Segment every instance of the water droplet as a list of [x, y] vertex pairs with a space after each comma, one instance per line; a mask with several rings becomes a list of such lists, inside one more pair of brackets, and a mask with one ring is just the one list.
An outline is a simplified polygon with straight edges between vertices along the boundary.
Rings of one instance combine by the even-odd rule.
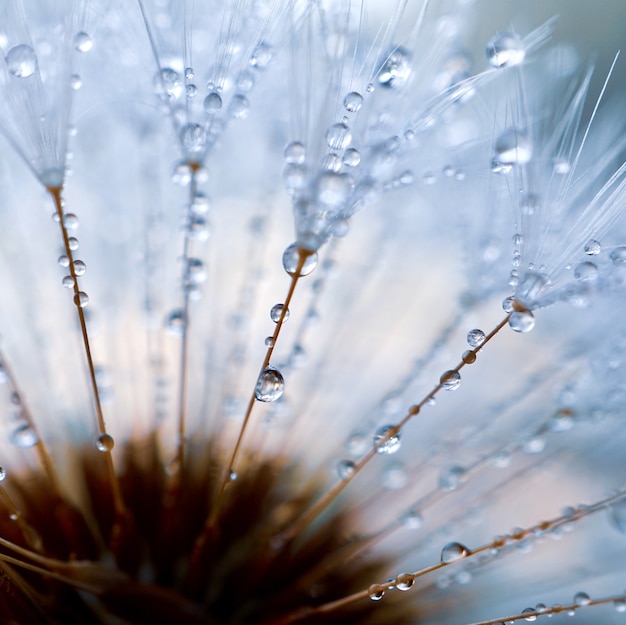
[[185, 151], [195, 155], [201, 153], [205, 150], [206, 146], [207, 137], [205, 129], [200, 124], [192, 123], [188, 123], [181, 128], [180, 135], [180, 141]]
[[264, 341], [265, 346], [270, 347], [274, 347], [275, 343], [275, 340], [273, 336], [267, 336]]
[[387, 467], [383, 472], [381, 481], [384, 488], [388, 490], [402, 490], [407, 484], [409, 479], [408, 474], [405, 468], [402, 464], [394, 464], [394, 465]]
[[400, 520], [402, 525], [405, 529], [416, 530], [422, 527], [424, 521], [422, 516], [418, 511], [411, 510], [402, 515]]
[[[522, 610], [521, 614], [527, 614], [534, 613], [535, 609], [531, 607], [529, 607]], [[535, 613], [531, 615], [524, 618], [525, 621], [531, 622], [535, 621], [537, 617], [536, 617]]]
[[91, 50], [93, 46], [93, 41], [89, 35], [85, 32], [81, 32], [76, 33], [74, 40], [74, 45], [76, 50], [83, 53], [87, 52]]
[[6, 56], [6, 61], [9, 72], [14, 76], [20, 78], [25, 78], [34, 74], [37, 70], [37, 58], [35, 52], [32, 47], [26, 44], [18, 44], [9, 49]]
[[391, 50], [384, 61], [378, 73], [377, 78], [378, 83], [383, 87], [388, 88], [398, 88], [404, 85], [408, 79], [411, 72], [411, 58], [409, 53], [405, 48], [398, 46]]
[[249, 113], [250, 109], [250, 103], [247, 97], [241, 94], [235, 94], [231, 100], [228, 107], [228, 114], [231, 118], [236, 119], [243, 119], [247, 117]]
[[351, 477], [354, 473], [355, 468], [355, 464], [352, 460], [340, 460], [337, 464], [337, 473], [339, 477], [343, 480]]
[[349, 112], [357, 112], [362, 108], [363, 98], [361, 94], [357, 92], [349, 92], [345, 97], [343, 102], [345, 109]]
[[470, 554], [470, 550], [466, 547], [460, 543], [456, 542], [451, 542], [444, 546], [441, 553], [441, 563], [450, 563], [466, 557]]
[[6, 477], [6, 473], [5, 469], [1, 466], [0, 467], [0, 482], [4, 480]]
[[489, 42], [486, 49], [486, 53], [488, 61], [493, 67], [500, 68], [518, 65], [524, 60], [525, 52], [522, 39], [516, 33], [504, 32], [496, 35]]
[[553, 170], [556, 175], [565, 175], [569, 173], [571, 169], [571, 165], [566, 159], [562, 158], [556, 158], [553, 162]]
[[573, 603], [579, 606], [586, 606], [591, 603], [591, 599], [587, 593], [581, 591], [575, 594], [573, 599]]
[[24, 423], [17, 426], [12, 432], [10, 438], [12, 444], [20, 448], [28, 448], [32, 447], [38, 443], [38, 438], [36, 433], [32, 427], [28, 423]]
[[506, 166], [511, 165], [522, 165], [528, 163], [532, 156], [532, 144], [526, 133], [519, 129], [514, 127], [510, 127], [503, 131], [497, 138], [495, 144], [495, 154], [494, 159], [498, 164]]
[[183, 311], [179, 309], [171, 311], [167, 317], [165, 323], [166, 328], [169, 333], [176, 336], [182, 336], [186, 325], [185, 318]]
[[101, 452], [109, 452], [113, 450], [114, 444], [114, 439], [109, 434], [105, 433], [99, 436], [96, 442], [96, 448]]
[[58, 259], [58, 263], [61, 267], [65, 268], [69, 267], [70, 261], [69, 262], [69, 257], [66, 255], [60, 255]]
[[70, 78], [70, 87], [74, 90], [79, 90], [82, 86], [82, 81], [81, 77], [77, 74], [72, 74]]
[[400, 434], [397, 432], [395, 427], [390, 425], [386, 425], [377, 429], [373, 438], [373, 444], [377, 453], [383, 455], [388, 455], [396, 453], [400, 449], [401, 445]]
[[238, 478], [238, 474], [236, 471], [232, 470], [229, 473], [228, 478], [230, 482], [236, 481]]
[[344, 153], [342, 161], [343, 164], [349, 167], [355, 167], [359, 165], [361, 161], [361, 154], [357, 149], [353, 148], [348, 148]]
[[79, 222], [78, 218], [74, 213], [68, 213], [63, 216], [63, 224], [67, 230], [74, 230], [78, 228]]
[[484, 341], [486, 336], [484, 332], [480, 329], [473, 329], [468, 332], [467, 337], [467, 342], [471, 348], [475, 348], [480, 346]]
[[205, 98], [203, 102], [203, 106], [206, 111], [210, 113], [214, 113], [222, 108], [223, 102], [221, 96], [216, 92], [210, 92]]
[[316, 192], [318, 201], [327, 207], [336, 210], [344, 204], [349, 196], [354, 184], [353, 178], [346, 174], [341, 174], [331, 171], [325, 171], [318, 176], [316, 182]]
[[281, 397], [284, 391], [284, 379], [280, 371], [270, 366], [264, 369], [259, 376], [257, 382], [255, 389], [255, 396], [258, 401], [265, 402], [271, 402], [275, 401]]
[[176, 164], [172, 173], [172, 181], [177, 185], [182, 187], [187, 185], [191, 182], [192, 173], [188, 163], [183, 161]]
[[503, 310], [508, 313], [512, 312], [515, 299], [513, 296], [509, 296], [503, 300], [502, 305]]
[[511, 460], [511, 453], [505, 450], [504, 450], [497, 453], [493, 458], [493, 464], [498, 468], [506, 468], [510, 466]]
[[81, 308], [83, 308], [87, 306], [89, 302], [89, 297], [87, 293], [82, 291], [78, 291], [80, 292], [75, 293], [73, 300], [75, 305]]
[[74, 271], [77, 276], [81, 276], [85, 274], [86, 270], [86, 264], [81, 260], [74, 260], [73, 265]]
[[626, 265], [626, 246], [620, 246], [613, 249], [610, 254], [610, 258], [612, 262], [615, 266], [622, 266]]
[[448, 391], [452, 390], [456, 390], [460, 385], [461, 379], [460, 373], [455, 370], [449, 370], [444, 372], [440, 378], [440, 383], [443, 389]]
[[574, 426], [574, 414], [572, 410], [566, 409], [561, 409], [554, 414], [548, 421], [548, 427], [551, 432], [558, 432], [568, 431]]
[[[295, 275], [300, 259], [300, 247], [295, 243], [288, 246], [284, 251], [282, 259], [284, 270], [290, 275]], [[314, 270], [317, 265], [318, 260], [318, 256], [315, 251], [307, 256], [305, 260], [299, 275], [304, 276], [309, 275]]]
[[[278, 323], [281, 317], [282, 312], [284, 308], [284, 305], [279, 303], [273, 306], [270, 311], [270, 317], [273, 322]], [[289, 309], [285, 309], [283, 318], [283, 322], [288, 321], [290, 313]]]
[[473, 364], [476, 360], [477, 356], [475, 351], [471, 350], [466, 350], [462, 355], [462, 359], [465, 364]]
[[62, 284], [65, 288], [72, 289], [74, 286], [74, 278], [70, 275], [66, 275], [62, 280]]
[[352, 134], [348, 126], [344, 123], [340, 122], [332, 125], [328, 129], [325, 136], [327, 145], [334, 150], [341, 150], [346, 148], [351, 142], [352, 138]]
[[575, 278], [580, 281], [586, 282], [587, 281], [595, 281], [598, 277], [598, 270], [597, 266], [593, 263], [588, 261], [579, 263], [575, 268], [574, 273]]
[[510, 327], [515, 331], [521, 333], [529, 332], [534, 328], [535, 320], [533, 313], [530, 311], [514, 311], [510, 314], [508, 322]]
[[172, 68], [166, 67], [157, 72], [154, 78], [153, 83], [156, 94], [163, 97], [164, 99], [172, 101], [176, 100], [181, 96], [183, 89], [183, 85], [179, 73]]
[[595, 239], [591, 239], [584, 245], [584, 250], [585, 254], [593, 256], [594, 255], [598, 255], [601, 251], [601, 243]]
[[260, 42], [255, 47], [250, 56], [249, 63], [251, 66], [258, 70], [262, 70], [266, 68], [272, 59], [272, 49], [270, 45], [264, 42]]
[[537, 435], [525, 441], [522, 446], [522, 451], [527, 454], [532, 455], [541, 453], [545, 450], [546, 442], [545, 437]]
[[70, 250], [72, 251], [76, 251], [77, 250], [79, 246], [79, 242], [77, 238], [73, 237], [69, 237], [68, 241]]
[[442, 470], [439, 477], [438, 484], [440, 490], [447, 492], [451, 492], [458, 489], [466, 479], [466, 472], [464, 468], [458, 465], [453, 465]]
[[373, 601], [380, 601], [383, 597], [385, 593], [385, 586], [378, 584], [372, 584], [368, 589], [369, 598]]
[[186, 85], [185, 89], [186, 97], [189, 98], [194, 98], [197, 96], [198, 90], [197, 86], [195, 84], [191, 83], [191, 84]]
[[403, 573], [396, 576], [395, 581], [395, 585], [398, 590], [403, 591], [409, 591], [414, 584], [414, 578], [411, 574]]

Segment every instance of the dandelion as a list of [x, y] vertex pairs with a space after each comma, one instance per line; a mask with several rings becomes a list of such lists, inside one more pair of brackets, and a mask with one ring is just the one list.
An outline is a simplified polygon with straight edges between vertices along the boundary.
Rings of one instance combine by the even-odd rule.
[[384, 12], [372, 2], [161, 2], [14, 2], [1, 8], [0, 129], [7, 143], [0, 169], [3, 298], [0, 304], [0, 622], [15, 625], [181, 623], [439, 623], [566, 622], [573, 613], [604, 623], [620, 622], [624, 610], [623, 537], [626, 526], [621, 417], [624, 405], [624, 141], [620, 111], [607, 94], [621, 76], [620, 60], [589, 70], [569, 46], [548, 41], [559, 21], [494, 24], [488, 35], [475, 36], [470, 25], [488, 9], [479, 2], [395, 3]]

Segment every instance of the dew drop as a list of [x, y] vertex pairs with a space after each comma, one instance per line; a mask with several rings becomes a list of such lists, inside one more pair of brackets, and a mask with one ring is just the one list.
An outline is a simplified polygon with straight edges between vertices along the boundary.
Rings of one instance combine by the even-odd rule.
[[535, 609], [531, 607], [529, 607], [522, 610], [521, 614], [528, 614], [533, 613], [533, 614], [524, 618], [525, 621], [532, 622], [536, 620]]
[[182, 336], [185, 328], [185, 317], [183, 311], [179, 309], [176, 309], [169, 313], [166, 319], [165, 324], [167, 331], [171, 334], [175, 336]]
[[98, 437], [96, 444], [96, 448], [101, 452], [109, 452], [113, 450], [114, 444], [114, 439], [109, 434], [105, 433]]
[[598, 277], [598, 269], [596, 265], [591, 262], [587, 261], [579, 263], [576, 267], [575, 266], [574, 275], [576, 279], [582, 282], [595, 281]]
[[172, 68], [166, 67], [157, 72], [153, 81], [154, 88], [156, 93], [164, 98], [164, 99], [173, 101], [179, 98], [183, 90], [180, 74]]
[[190, 183], [192, 175], [191, 169], [187, 163], [183, 161], [176, 164], [172, 173], [172, 181], [177, 185], [182, 187], [187, 185]]
[[236, 94], [231, 100], [228, 107], [228, 114], [231, 118], [236, 119], [243, 119], [247, 117], [249, 113], [250, 109], [250, 103], [247, 97], [241, 94]]
[[522, 333], [530, 332], [534, 328], [535, 320], [533, 313], [530, 311], [514, 311], [510, 314], [508, 322], [511, 329], [517, 332]]
[[333, 171], [322, 172], [317, 178], [316, 185], [317, 198], [319, 202], [327, 207], [336, 211], [345, 203], [352, 189], [354, 183], [352, 177], [346, 174], [340, 174]]
[[386, 425], [377, 429], [373, 438], [373, 444], [377, 454], [388, 455], [396, 453], [401, 448], [400, 434], [397, 432], [395, 427], [390, 425]]
[[451, 542], [444, 546], [441, 553], [441, 563], [450, 563], [461, 559], [468, 556], [470, 553], [469, 549], [460, 543], [456, 542]]
[[343, 480], [351, 477], [354, 473], [355, 468], [355, 464], [352, 460], [340, 460], [337, 464], [337, 473], [339, 477]]
[[378, 83], [383, 87], [391, 89], [399, 88], [406, 83], [411, 72], [411, 58], [409, 52], [401, 46], [397, 46], [389, 52], [380, 69], [377, 76]]
[[198, 90], [197, 86], [194, 84], [189, 84], [185, 86], [186, 97], [189, 98], [194, 98], [197, 96]]
[[92, 49], [93, 45], [93, 41], [88, 33], [80, 31], [76, 34], [74, 40], [74, 45], [76, 50], [83, 53], [88, 52]]
[[511, 127], [504, 130], [497, 138], [495, 144], [495, 155], [494, 159], [496, 163], [506, 166], [521, 165], [528, 163], [532, 156], [532, 145], [530, 140], [525, 132], [515, 127]]
[[207, 137], [205, 129], [200, 124], [194, 123], [188, 123], [181, 128], [180, 135], [180, 140], [185, 151], [191, 154], [197, 154], [201, 153], [205, 150], [206, 146]]
[[38, 443], [38, 438], [36, 433], [32, 427], [26, 423], [17, 426], [12, 432], [10, 438], [12, 444], [20, 448], [30, 448]]
[[443, 469], [439, 477], [438, 483], [439, 489], [445, 492], [451, 492], [458, 489], [462, 484], [466, 477], [466, 472], [464, 468], [458, 465], [454, 465]]
[[609, 521], [613, 527], [614, 527], [622, 534], [626, 534], [626, 497], [623, 497], [609, 504], [607, 509], [608, 513]]
[[69, 267], [70, 262], [68, 256], [66, 255], [60, 255], [58, 259], [58, 263], [61, 267], [65, 268]]
[[258, 401], [265, 402], [272, 402], [278, 400], [282, 395], [284, 391], [284, 379], [280, 371], [268, 365], [259, 375], [255, 389], [255, 397]]
[[574, 595], [573, 602], [578, 606], [586, 606], [591, 603], [591, 599], [587, 593], [580, 591], [582, 592], [578, 592]]
[[411, 574], [403, 573], [398, 575], [395, 579], [395, 585], [397, 589], [404, 592], [410, 590], [414, 583], [414, 578]]
[[73, 237], [69, 237], [68, 241], [69, 247], [71, 251], [75, 251], [77, 250], [79, 246], [79, 242], [77, 238]]
[[522, 39], [516, 33], [505, 32], [495, 35], [489, 42], [486, 49], [486, 53], [488, 61], [493, 67], [500, 68], [517, 65], [524, 61], [525, 52]]
[[597, 255], [601, 252], [601, 243], [595, 239], [591, 239], [584, 245], [584, 250], [585, 254], [592, 256]]
[[275, 343], [275, 340], [273, 336], [267, 336], [264, 341], [265, 346], [270, 347], [274, 347]]
[[62, 280], [62, 284], [65, 288], [72, 289], [74, 286], [74, 278], [70, 275], [66, 275]]
[[405, 529], [416, 530], [422, 527], [424, 521], [422, 515], [416, 511], [412, 510], [407, 512], [403, 515], [400, 520], [402, 525]]
[[[291, 276], [295, 275], [299, 263], [300, 255], [300, 247], [295, 243], [288, 246], [284, 251], [282, 259], [284, 269]], [[309, 275], [314, 270], [317, 265], [318, 260], [318, 256], [315, 251], [307, 256], [305, 260], [299, 275], [304, 276]]]
[[455, 390], [460, 386], [461, 378], [460, 373], [455, 370], [449, 370], [444, 372], [440, 378], [440, 383], [443, 389], [448, 391]]
[[74, 260], [73, 265], [74, 271], [77, 276], [81, 276], [85, 274], [86, 270], [86, 264], [81, 260]]
[[203, 102], [203, 106], [206, 112], [213, 113], [221, 109], [223, 105], [222, 97], [216, 92], [210, 92], [205, 98]]
[[0, 467], [0, 482], [2, 482], [6, 477], [6, 473], [5, 469], [1, 466]]
[[86, 292], [80, 291], [75, 294], [73, 300], [75, 305], [81, 308], [83, 308], [87, 306], [89, 302], [89, 297]]
[[288, 321], [290, 313], [288, 308], [286, 310], [283, 304], [280, 303], [273, 306], [270, 311], [270, 319], [276, 323], [280, 322], [281, 315], [285, 309], [283, 317], [283, 322]]
[[484, 343], [485, 339], [485, 334], [482, 330], [478, 329], [473, 329], [468, 332], [467, 337], [467, 342], [470, 347], [474, 348], [478, 347]]
[[613, 602], [613, 605], [615, 609], [618, 613], [622, 613], [626, 612], [626, 600], [622, 599], [618, 599]]
[[82, 86], [82, 80], [79, 74], [72, 74], [70, 78], [70, 87], [74, 90], [79, 90]]
[[372, 584], [368, 589], [369, 598], [373, 601], [380, 601], [383, 597], [385, 593], [385, 586], [378, 584]]
[[230, 482], [236, 481], [238, 478], [238, 474], [236, 471], [232, 470], [229, 473], [228, 478]]
[[626, 265], [626, 246], [620, 246], [613, 249], [610, 254], [610, 258], [612, 262], [615, 266], [622, 266]]
[[77, 230], [79, 223], [78, 217], [72, 213], [68, 213], [63, 216], [63, 224], [67, 230]]
[[249, 63], [251, 66], [258, 70], [262, 70], [266, 68], [272, 59], [272, 49], [270, 45], [264, 42], [260, 42], [255, 47], [250, 56]]
[[326, 142], [329, 147], [334, 150], [341, 150], [346, 148], [351, 142], [352, 138], [352, 134], [348, 126], [345, 123], [341, 122], [332, 125], [328, 129], [325, 136]]
[[462, 359], [465, 364], [473, 364], [476, 360], [477, 356], [475, 351], [471, 350], [466, 350], [462, 355]]
[[6, 61], [9, 72], [14, 76], [20, 78], [25, 78], [34, 74], [37, 70], [37, 58], [35, 52], [32, 47], [26, 44], [18, 44], [9, 49], [6, 56]]
[[361, 161], [361, 154], [357, 149], [353, 148], [348, 148], [344, 153], [342, 161], [343, 164], [349, 167], [355, 167], [359, 165]]
[[357, 92], [349, 92], [345, 97], [343, 102], [345, 109], [349, 112], [357, 112], [362, 108], [363, 98], [361, 94]]

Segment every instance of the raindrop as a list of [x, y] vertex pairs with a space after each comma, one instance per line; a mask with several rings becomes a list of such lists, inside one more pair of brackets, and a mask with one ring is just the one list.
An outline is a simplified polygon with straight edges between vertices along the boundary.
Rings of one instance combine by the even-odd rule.
[[[284, 269], [291, 276], [295, 275], [300, 259], [300, 247], [295, 243], [288, 246], [284, 251], [282, 259]], [[318, 260], [318, 256], [316, 252], [312, 252], [306, 257], [299, 275], [304, 276], [309, 275], [314, 270], [317, 265]]]
[[440, 384], [444, 390], [456, 390], [460, 386], [461, 378], [460, 373], [455, 370], [449, 370], [444, 372], [440, 378]]
[[411, 66], [410, 53], [404, 48], [399, 46], [392, 49], [387, 56], [380, 69], [377, 76], [377, 81], [382, 87], [389, 88], [398, 88], [405, 84], [411, 72]]
[[476, 357], [476, 352], [472, 350], [466, 350], [462, 355], [462, 359], [465, 364], [472, 364], [476, 361], [477, 355]]
[[74, 278], [70, 275], [66, 275], [62, 280], [62, 284], [65, 288], [72, 289], [74, 286]]
[[63, 224], [67, 230], [77, 230], [79, 223], [78, 217], [73, 213], [68, 213], [63, 216]]
[[467, 342], [470, 347], [474, 348], [478, 347], [484, 343], [486, 335], [482, 330], [478, 329], [473, 329], [468, 332], [467, 337]]
[[281, 315], [284, 308], [285, 310], [283, 317], [283, 322], [288, 321], [290, 313], [289, 309], [285, 309], [284, 305], [279, 303], [273, 306], [270, 311], [270, 319], [276, 323], [280, 322]]
[[585, 254], [592, 256], [597, 255], [601, 252], [601, 243], [595, 239], [591, 239], [584, 245], [584, 250]]
[[80, 31], [76, 34], [74, 40], [74, 45], [76, 50], [83, 53], [87, 52], [91, 50], [93, 46], [93, 41], [88, 33]]
[[286, 146], [284, 150], [284, 155], [285, 161], [289, 164], [295, 164], [299, 165], [303, 164], [306, 158], [306, 150], [305, 145], [298, 141], [293, 141]]
[[451, 542], [444, 546], [441, 553], [441, 563], [450, 563], [458, 560], [468, 556], [470, 553], [469, 549], [460, 543], [456, 542]]
[[187, 99], [188, 98], [194, 98], [197, 96], [198, 90], [197, 86], [194, 84], [187, 84], [185, 90]]
[[575, 268], [574, 273], [575, 278], [580, 281], [595, 281], [598, 276], [598, 267], [593, 263], [588, 261], [579, 263]]
[[532, 622], [536, 620], [535, 609], [531, 607], [529, 607], [523, 610], [522, 610], [521, 614], [529, 614], [533, 613], [533, 614], [524, 618], [525, 621]]
[[373, 444], [377, 453], [383, 455], [388, 455], [396, 453], [401, 447], [400, 435], [394, 426], [386, 425], [377, 429], [373, 438]]
[[337, 473], [339, 477], [343, 480], [351, 477], [354, 473], [355, 467], [355, 463], [350, 460], [340, 460], [337, 464]]
[[414, 578], [411, 574], [403, 573], [398, 575], [395, 579], [395, 585], [398, 590], [403, 591], [409, 591], [414, 584]]
[[332, 125], [328, 129], [325, 136], [327, 145], [334, 150], [341, 150], [346, 148], [351, 142], [352, 138], [352, 134], [348, 126], [344, 123], [340, 122]]
[[359, 151], [354, 148], [348, 148], [344, 153], [342, 161], [343, 164], [349, 167], [355, 167], [359, 165], [361, 160], [361, 156]]
[[584, 592], [577, 592], [574, 596], [573, 601], [575, 605], [582, 606], [586, 606], [590, 604], [591, 600], [588, 594]]
[[237, 89], [243, 92], [249, 92], [254, 86], [255, 82], [255, 78], [253, 73], [249, 70], [243, 70], [238, 74], [236, 83]]
[[504, 32], [496, 35], [491, 39], [487, 46], [486, 51], [487, 58], [489, 62], [493, 67], [500, 68], [517, 65], [524, 61], [525, 52], [522, 39], [515, 33]]
[[510, 314], [508, 322], [510, 327], [515, 331], [521, 333], [529, 332], [534, 328], [535, 320], [533, 313], [530, 311], [514, 311]]
[[349, 175], [336, 173], [331, 171], [321, 173], [317, 179], [317, 197], [320, 203], [328, 207], [335, 209], [339, 208], [347, 199], [353, 187], [353, 180]]
[[265, 346], [270, 347], [274, 347], [275, 343], [275, 340], [273, 336], [267, 336], [264, 341]]
[[65, 268], [69, 267], [70, 261], [69, 262], [69, 257], [66, 255], [60, 255], [58, 259], [58, 263], [61, 267]]
[[75, 251], [77, 250], [79, 246], [79, 242], [77, 238], [73, 237], [69, 237], [68, 241], [69, 247], [71, 251]]
[[114, 444], [114, 439], [109, 434], [105, 433], [99, 436], [96, 442], [96, 448], [101, 452], [109, 452], [113, 450]]
[[280, 371], [268, 365], [259, 375], [255, 389], [255, 396], [258, 401], [265, 402], [271, 402], [275, 401], [281, 397], [284, 391], [284, 379]]
[[615, 609], [618, 613], [622, 613], [626, 612], [626, 600], [622, 599], [618, 599], [613, 602], [613, 605]]
[[36, 433], [32, 427], [28, 423], [23, 423], [15, 428], [11, 434], [10, 439], [12, 444], [20, 448], [28, 448], [32, 447], [38, 443], [38, 438]]
[[249, 64], [257, 70], [261, 70], [265, 69], [272, 59], [272, 50], [270, 45], [264, 42], [259, 42], [252, 52], [250, 57]]
[[6, 56], [6, 61], [9, 72], [14, 76], [20, 78], [25, 78], [34, 74], [37, 70], [37, 58], [35, 52], [32, 47], [26, 44], [18, 44], [9, 49]]
[[561, 432], [570, 430], [574, 424], [574, 414], [571, 410], [563, 409], [556, 412], [548, 421], [548, 427], [551, 432]]
[[349, 112], [357, 112], [362, 108], [363, 98], [361, 94], [357, 92], [349, 92], [345, 97], [343, 102], [345, 109]]
[[392, 490], [400, 490], [406, 486], [408, 482], [408, 475], [406, 470], [402, 464], [395, 464], [385, 469], [382, 476], [382, 483], [385, 489]]

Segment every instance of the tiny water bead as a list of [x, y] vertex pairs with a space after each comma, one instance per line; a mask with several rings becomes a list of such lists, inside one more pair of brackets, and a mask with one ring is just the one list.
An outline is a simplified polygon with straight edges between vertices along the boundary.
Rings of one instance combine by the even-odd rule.
[[206, 112], [213, 113], [221, 109], [223, 105], [222, 97], [216, 92], [210, 92], [205, 98], [203, 102], [203, 106]]
[[349, 112], [357, 112], [361, 109], [363, 102], [363, 97], [360, 93], [356, 92], [349, 92], [345, 97], [343, 102], [345, 109]]
[[535, 320], [533, 313], [530, 311], [514, 311], [510, 314], [508, 322], [511, 329], [520, 333], [525, 333], [529, 332], [534, 328]]
[[441, 557], [441, 562], [447, 564], [461, 559], [470, 555], [470, 550], [466, 547], [460, 543], [456, 542], [450, 542], [442, 548]]
[[355, 469], [355, 463], [350, 460], [340, 460], [337, 464], [337, 472], [338, 476], [342, 479], [346, 479], [351, 477], [354, 473]]
[[485, 341], [486, 335], [482, 330], [478, 329], [473, 329], [468, 332], [467, 337], [467, 342], [471, 348], [475, 348], [480, 346]]
[[451, 492], [458, 489], [466, 479], [466, 470], [462, 467], [458, 465], [454, 465], [443, 469], [439, 477], [438, 484], [440, 490], [447, 492]]
[[497, 138], [494, 146], [495, 152], [494, 161], [499, 164], [504, 166], [513, 165], [520, 165], [527, 164], [530, 160], [532, 156], [532, 144], [527, 134], [523, 131], [515, 127], [506, 128]]
[[[270, 311], [270, 317], [273, 322], [277, 323], [281, 320], [281, 315], [283, 315], [283, 322], [288, 321], [290, 313], [288, 307], [286, 310], [283, 304], [280, 303], [273, 306]], [[282, 313], [284, 309], [284, 314]]]
[[298, 141], [295, 141], [288, 143], [284, 150], [284, 155], [285, 161], [289, 164], [293, 164], [300, 165], [304, 163], [306, 158], [306, 150], [305, 145]]
[[6, 477], [6, 473], [5, 469], [1, 466], [0, 467], [0, 482], [2, 482]]
[[83, 53], [88, 52], [92, 49], [93, 45], [93, 41], [89, 34], [85, 32], [81, 31], [76, 34], [74, 40], [74, 46], [76, 50]]
[[325, 136], [326, 142], [329, 147], [334, 150], [341, 150], [346, 148], [352, 141], [352, 134], [347, 124], [341, 122], [332, 125], [328, 129]]
[[[284, 251], [282, 259], [284, 269], [289, 275], [294, 276], [296, 272], [300, 260], [301, 248], [295, 243], [288, 246]], [[309, 275], [315, 268], [317, 266], [318, 258], [317, 252], [312, 252], [307, 255], [299, 274], [301, 276]], [[304, 249], [302, 253], [306, 253]]]
[[88, 294], [82, 291], [78, 291], [74, 296], [73, 300], [75, 305], [81, 308], [83, 308], [87, 306], [89, 302], [89, 298]]
[[155, 75], [153, 83], [156, 94], [162, 96], [165, 100], [172, 101], [177, 100], [183, 92], [183, 85], [179, 73], [171, 68], [167, 67], [162, 69]]
[[204, 127], [196, 123], [191, 123], [184, 125], [180, 132], [180, 140], [185, 151], [191, 154], [198, 154], [203, 152], [206, 149], [207, 135]]
[[265, 346], [270, 347], [274, 347], [275, 343], [275, 340], [273, 336], [267, 336], [264, 341]]
[[373, 438], [373, 445], [377, 453], [383, 455], [390, 455], [395, 453], [400, 449], [401, 445], [400, 434], [393, 425], [386, 425], [377, 429]]
[[578, 606], [588, 606], [591, 602], [590, 596], [586, 593], [581, 591], [575, 594], [573, 599], [573, 603]]
[[359, 151], [355, 148], [348, 148], [344, 153], [342, 161], [343, 164], [348, 167], [356, 167], [360, 164], [361, 160], [361, 155]]
[[413, 585], [414, 585], [415, 581], [413, 575], [407, 573], [403, 573], [398, 575], [395, 579], [395, 585], [397, 589], [404, 592], [410, 590]]
[[28, 423], [24, 423], [17, 426], [12, 432], [10, 436], [10, 440], [13, 445], [19, 448], [23, 448], [24, 449], [34, 447], [38, 442], [38, 438], [34, 429]]
[[532, 622], [536, 620], [535, 609], [531, 607], [529, 607], [522, 610], [521, 614], [529, 614], [529, 616], [525, 617], [524, 620], [528, 622]]
[[524, 43], [517, 33], [503, 32], [494, 36], [487, 45], [486, 54], [488, 62], [494, 67], [501, 68], [518, 65], [523, 62], [525, 54]]
[[385, 586], [378, 584], [373, 584], [368, 588], [368, 592], [369, 598], [373, 601], [380, 601], [383, 597], [385, 593]]
[[265, 402], [272, 402], [277, 400], [283, 395], [284, 389], [284, 379], [280, 371], [273, 367], [267, 366], [261, 373], [258, 378], [255, 389], [255, 397], [258, 401]]
[[37, 58], [34, 50], [30, 45], [24, 44], [18, 44], [9, 49], [6, 55], [6, 62], [9, 72], [14, 76], [18, 78], [26, 78], [32, 76], [37, 70]]
[[591, 239], [584, 245], [584, 250], [585, 254], [592, 256], [600, 254], [601, 250], [601, 243], [595, 239]]
[[114, 440], [109, 434], [105, 433], [100, 435], [97, 439], [96, 444], [96, 448], [101, 452], [110, 452], [114, 447]]
[[380, 69], [377, 76], [377, 80], [380, 86], [390, 89], [398, 88], [406, 83], [411, 72], [411, 55], [405, 48], [398, 46], [389, 52]]
[[230, 482], [236, 481], [238, 478], [238, 474], [236, 471], [232, 470], [229, 473], [228, 478]]
[[460, 385], [461, 381], [461, 377], [459, 372], [455, 370], [448, 370], [443, 373], [440, 378], [440, 384], [444, 390], [456, 390]]

